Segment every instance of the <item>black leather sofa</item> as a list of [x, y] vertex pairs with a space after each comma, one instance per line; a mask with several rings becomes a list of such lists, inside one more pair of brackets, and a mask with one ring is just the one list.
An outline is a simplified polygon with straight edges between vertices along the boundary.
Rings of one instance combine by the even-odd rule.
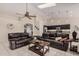
[[50, 47], [52, 47], [58, 49], [65, 51], [69, 50], [68, 49], [68, 45], [69, 45], [67, 41], [67, 43], [61, 42], [54, 40], [54, 38], [52, 39], [47, 39], [41, 38], [39, 39], [45, 41], [50, 42]]
[[[69, 42], [65, 41], [67, 42], [63, 42], [57, 41], [54, 39], [57, 37], [48, 37], [46, 34], [45, 36], [39, 37], [37, 38], [44, 41], [50, 42], [50, 46], [57, 49], [64, 50], [62, 51], [67, 51], [68, 49]], [[64, 37], [62, 38], [66, 38], [69, 39], [69, 35], [67, 34], [64, 35], [66, 36], [62, 35]]]
[[25, 46], [31, 42], [28, 42], [32, 40], [32, 37], [29, 37], [28, 33], [9, 33], [8, 36], [9, 43], [10, 45], [10, 49], [13, 50], [19, 48], [23, 46]]

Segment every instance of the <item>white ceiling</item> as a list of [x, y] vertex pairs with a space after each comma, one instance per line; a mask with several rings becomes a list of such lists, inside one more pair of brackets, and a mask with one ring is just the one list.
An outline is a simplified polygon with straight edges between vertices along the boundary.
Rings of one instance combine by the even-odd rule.
[[[77, 3], [57, 3], [56, 6], [48, 8], [43, 9], [39, 9], [37, 6], [43, 3], [29, 3], [28, 6], [29, 6], [29, 10], [38, 11], [38, 14], [43, 15], [49, 19], [61, 18], [70, 17], [74, 17], [72, 16], [76, 17], [79, 17], [79, 4]], [[16, 12], [18, 12], [24, 14], [25, 13], [26, 5], [25, 3], [0, 3], [0, 13], [14, 14], [16, 14]]]
[[[73, 17], [71, 16], [78, 17], [79, 17], [79, 4], [77, 3], [57, 3], [56, 6], [48, 8], [42, 9], [39, 10], [48, 16], [50, 17], [48, 18], [55, 18], [53, 19], [57, 18], [61, 18], [65, 17], [63, 18], [69, 17]], [[36, 4], [35, 3], [35, 5], [36, 5]]]

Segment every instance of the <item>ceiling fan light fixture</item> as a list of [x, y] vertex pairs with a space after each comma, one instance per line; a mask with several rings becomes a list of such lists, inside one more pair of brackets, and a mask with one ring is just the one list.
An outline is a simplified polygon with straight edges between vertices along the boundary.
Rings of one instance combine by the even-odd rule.
[[56, 6], [56, 3], [46, 3], [44, 4], [38, 5], [38, 8], [42, 9], [44, 8], [53, 7], [51, 6]]

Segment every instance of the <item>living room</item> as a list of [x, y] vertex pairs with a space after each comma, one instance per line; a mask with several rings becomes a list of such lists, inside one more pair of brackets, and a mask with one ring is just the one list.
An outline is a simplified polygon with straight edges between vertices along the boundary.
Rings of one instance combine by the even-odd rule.
[[[79, 31], [79, 22], [78, 24], [79, 14], [78, 16], [79, 8], [78, 9], [79, 4], [77, 3], [49, 3], [53, 6], [49, 7], [51, 6], [44, 8], [40, 8], [39, 6], [44, 4], [46, 3], [0, 3], [0, 29], [1, 31], [0, 36], [0, 55], [15, 55], [20, 56], [18, 55], [27, 56], [40, 56], [40, 53], [39, 52], [35, 52], [35, 50], [27, 49], [30, 48], [29, 46], [31, 43], [34, 44], [34, 42], [36, 43], [36, 46], [39, 46], [39, 44], [34, 41], [33, 40], [35, 40], [39, 42], [40, 41], [44, 46], [46, 45], [48, 51], [42, 54], [42, 55], [51, 56], [55, 55], [55, 56], [59, 55], [58, 56], [64, 55], [65, 56], [71, 55], [69, 56], [79, 55], [78, 52], [79, 48], [78, 50], [79, 45], [78, 47]], [[62, 39], [61, 37], [65, 35], [62, 35], [62, 33], [66, 34], [69, 36], [65, 36], [65, 39], [66, 37], [70, 40], [68, 40], [66, 46], [63, 46], [64, 44], [61, 45], [59, 42], [55, 42], [55, 39], [60, 40], [58, 39]], [[78, 34], [75, 36], [77, 36], [75, 40], [77, 39], [77, 43], [71, 41], [73, 41], [73, 37], [72, 34], [74, 30]], [[40, 47], [43, 50], [40, 51], [44, 52], [44, 47]], [[51, 35], [49, 34], [52, 34], [52, 37], [50, 37]], [[21, 41], [22, 43], [22, 44], [20, 43]], [[70, 45], [71, 46], [71, 50], [70, 47]], [[29, 16], [28, 14], [29, 11]], [[58, 30], [58, 35], [57, 33]], [[39, 47], [36, 48], [38, 49]], [[2, 51], [3, 49], [3, 52], [1, 52]], [[73, 43], [71, 44], [71, 42]], [[53, 36], [54, 35], [56, 36]], [[22, 40], [19, 40], [20, 39]], [[26, 40], [27, 39], [29, 40]], [[18, 44], [19, 43], [21, 44]], [[47, 44], [44, 44], [45, 43]]]

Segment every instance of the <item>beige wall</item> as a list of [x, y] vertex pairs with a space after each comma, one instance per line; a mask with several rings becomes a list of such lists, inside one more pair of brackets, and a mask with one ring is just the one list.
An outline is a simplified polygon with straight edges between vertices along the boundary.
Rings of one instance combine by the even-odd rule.
[[47, 20], [47, 25], [52, 25], [65, 24], [70, 24], [71, 27], [70, 32], [70, 36], [72, 39], [72, 34], [71, 34], [75, 29], [77, 32], [78, 33], [77, 37], [79, 38], [79, 31], [78, 29], [77, 31], [75, 27], [76, 24], [79, 28], [79, 17], [69, 17], [67, 18], [60, 18], [62, 19], [58, 18], [60, 19], [55, 19]]
[[[4, 46], [9, 47], [8, 34], [9, 33], [23, 32], [24, 32], [24, 24], [30, 23], [33, 24], [33, 35], [42, 35], [43, 30], [43, 26], [44, 22], [42, 18], [41, 17], [37, 17], [37, 18], [36, 22], [38, 23], [35, 23], [38, 27], [40, 29], [37, 31], [34, 26], [34, 22], [36, 20], [32, 19], [34, 20], [30, 20], [26, 18], [25, 18], [21, 20], [20, 19], [19, 21], [17, 17], [15, 17], [8, 15], [0, 15], [0, 42], [3, 43], [8, 43]], [[13, 29], [9, 29], [7, 26], [8, 23], [9, 25], [9, 23], [14, 25], [14, 28]]]
[[[29, 5], [29, 9], [30, 15], [36, 15], [36, 22], [34, 17], [33, 19], [32, 17], [32, 20], [30, 20], [27, 18], [26, 18], [19, 20], [18, 19], [19, 16], [15, 13], [18, 12], [16, 13], [20, 13], [24, 14], [25, 12], [24, 13], [25, 8], [24, 10], [25, 6], [24, 8], [25, 5], [18, 5], [19, 4], [12, 5], [10, 5], [15, 7], [15, 8], [11, 7], [13, 8], [9, 7], [7, 7], [7, 4], [6, 4], [2, 11], [0, 11], [0, 43], [8, 43], [5, 45], [8, 45], [5, 47], [10, 46], [7, 44], [9, 44], [8, 41], [8, 33], [13, 33], [20, 32], [24, 32], [24, 24], [30, 23], [33, 24], [33, 35], [42, 35], [43, 29], [43, 25], [44, 25], [46, 21], [44, 21], [48, 18], [44, 17], [45, 16], [41, 14], [43, 13], [39, 12], [39, 10], [38, 10], [33, 7]], [[11, 30], [7, 28], [7, 24], [9, 24], [9, 23], [14, 25], [14, 29]], [[34, 25], [36, 24], [39, 29], [40, 30], [35, 29]], [[14, 6], [16, 5], [18, 6], [16, 7]], [[9, 4], [8, 6], [10, 6]], [[20, 7], [22, 8], [19, 8]]]

